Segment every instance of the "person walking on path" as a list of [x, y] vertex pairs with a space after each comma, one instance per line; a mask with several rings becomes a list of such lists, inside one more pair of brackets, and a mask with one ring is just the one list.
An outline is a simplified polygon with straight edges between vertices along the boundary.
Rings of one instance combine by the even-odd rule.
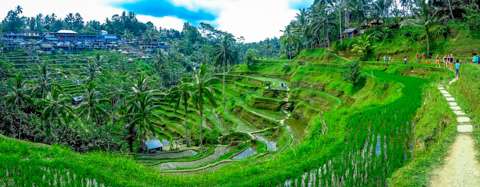
[[408, 63], [408, 59], [407, 56], [404, 56], [403, 61], [404, 64], [407, 64]]
[[459, 79], [460, 74], [459, 76], [460, 70], [460, 60], [457, 59], [456, 63], [455, 64], [455, 75], [456, 79]]

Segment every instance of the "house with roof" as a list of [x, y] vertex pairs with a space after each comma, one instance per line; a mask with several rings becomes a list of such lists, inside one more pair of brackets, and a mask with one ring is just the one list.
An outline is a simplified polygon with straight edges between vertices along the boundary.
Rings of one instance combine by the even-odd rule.
[[360, 31], [356, 28], [347, 28], [349, 29], [345, 29], [342, 33], [342, 38], [352, 38], [360, 34]]

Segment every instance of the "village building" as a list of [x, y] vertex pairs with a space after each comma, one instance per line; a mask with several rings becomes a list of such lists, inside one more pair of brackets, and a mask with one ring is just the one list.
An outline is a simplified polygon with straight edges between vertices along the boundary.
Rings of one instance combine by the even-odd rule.
[[360, 34], [360, 31], [358, 29], [354, 28], [347, 28], [349, 29], [345, 29], [342, 33], [342, 38], [352, 38]]

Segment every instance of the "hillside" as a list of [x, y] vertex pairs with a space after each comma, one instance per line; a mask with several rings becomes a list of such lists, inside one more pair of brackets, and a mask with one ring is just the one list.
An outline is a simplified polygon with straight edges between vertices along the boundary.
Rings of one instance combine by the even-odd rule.
[[[224, 127], [209, 114], [209, 124], [220, 133], [226, 133], [233, 129], [237, 132], [250, 134], [256, 131], [268, 140], [276, 142], [277, 151], [268, 151], [268, 142], [259, 138], [238, 148], [232, 147], [225, 155], [207, 162], [179, 167], [180, 175], [171, 172], [160, 174], [155, 167], [168, 162], [190, 162], [203, 159], [214, 153], [213, 149], [193, 158], [163, 159], [144, 157], [137, 158], [148, 166], [136, 163], [133, 158], [115, 154], [101, 153], [78, 154], [62, 148], [24, 142], [2, 137], [0, 155], [6, 164], [2, 165], [4, 184], [49, 185], [56, 183], [66, 186], [77, 184], [116, 186], [203, 186], [211, 185], [234, 186], [251, 186], [281, 184], [290, 185], [303, 183], [356, 186], [386, 184], [389, 177], [394, 173], [393, 184], [405, 176], [420, 175], [419, 184], [423, 183], [426, 176], [410, 171], [420, 169], [427, 172], [435, 163], [424, 159], [443, 156], [434, 154], [445, 149], [445, 143], [451, 136], [452, 113], [445, 112], [446, 104], [438, 100], [439, 94], [434, 88], [439, 81], [448, 79], [449, 72], [434, 65], [413, 65], [392, 64], [386, 67], [383, 63], [361, 62], [361, 80], [354, 84], [345, 78], [346, 73], [352, 71], [351, 62], [333, 53], [319, 49], [304, 52], [294, 60], [263, 60], [250, 67], [239, 65], [226, 77], [229, 83], [226, 89], [229, 99], [226, 118], [231, 125]], [[164, 116], [168, 116], [173, 123], [181, 121], [182, 112], [170, 107], [158, 111]], [[256, 150], [256, 156], [237, 161], [231, 156], [241, 152], [249, 147]], [[50, 180], [42, 180], [43, 176], [29, 178], [36, 170], [47, 171], [44, 176]], [[281, 111], [284, 101], [294, 104], [287, 114]], [[288, 84], [288, 89], [282, 88], [282, 83]], [[405, 169], [394, 172], [406, 165]], [[263, 89], [266, 84], [271, 89]]]

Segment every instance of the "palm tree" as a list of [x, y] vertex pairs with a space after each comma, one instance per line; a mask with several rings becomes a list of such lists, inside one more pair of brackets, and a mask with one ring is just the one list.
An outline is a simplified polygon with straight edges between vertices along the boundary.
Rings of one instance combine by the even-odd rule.
[[219, 62], [223, 63], [222, 64], [223, 71], [222, 76], [222, 93], [223, 101], [222, 99], [223, 108], [223, 112], [226, 113], [226, 99], [225, 90], [226, 84], [225, 80], [226, 78], [227, 66], [234, 61], [235, 57], [234, 56], [234, 52], [232, 48], [232, 40], [234, 39], [228, 36], [224, 36], [222, 39], [221, 43], [219, 43], [215, 52], [215, 59], [217, 60], [217, 64]]
[[57, 134], [52, 132], [52, 130], [66, 129], [70, 122], [76, 118], [76, 117], [70, 103], [71, 98], [63, 93], [59, 86], [54, 85], [51, 90], [43, 101], [44, 107], [41, 117], [44, 123], [44, 130], [48, 138], [52, 138], [55, 142]]
[[[25, 111], [29, 106], [32, 102], [32, 100], [28, 94], [28, 91], [25, 85], [25, 81], [21, 75], [17, 74], [14, 80], [14, 84], [11, 89], [11, 90], [5, 97], [5, 104], [6, 110], [10, 115], [10, 125], [10, 130], [12, 134], [18, 134], [15, 136], [20, 137], [20, 130], [26, 117]], [[18, 120], [18, 125], [14, 125], [16, 120]], [[13, 126], [17, 126], [14, 128]]]
[[194, 91], [192, 94], [192, 98], [195, 104], [195, 105], [199, 112], [201, 119], [200, 128], [199, 126], [200, 134], [200, 146], [204, 145], [203, 144], [203, 134], [202, 129], [206, 124], [206, 120], [204, 114], [204, 108], [206, 103], [209, 103], [215, 107], [216, 107], [216, 102], [214, 96], [214, 89], [212, 86], [217, 79], [211, 76], [211, 74], [207, 71], [207, 67], [205, 64], [201, 64], [200, 69], [196, 73], [194, 79]]
[[100, 104], [106, 100], [100, 98], [99, 93], [95, 88], [96, 88], [95, 83], [91, 82], [87, 84], [85, 92], [85, 102], [82, 103], [79, 108], [80, 108], [80, 115], [86, 117], [87, 121], [89, 121], [94, 122], [97, 126], [102, 123], [103, 119], [107, 116], [108, 116], [108, 113]]
[[284, 51], [288, 58], [288, 59], [292, 59], [295, 55], [297, 55], [299, 51], [301, 48], [301, 42], [302, 42], [297, 29], [292, 25], [288, 25], [285, 30], [284, 33], [284, 34], [280, 39], [280, 43], [281, 41], [283, 48], [284, 46]]
[[425, 1], [426, 0], [417, 0], [420, 9], [417, 12], [417, 17], [422, 20], [421, 24], [424, 29], [425, 34], [426, 38], [426, 45], [427, 55], [430, 55], [430, 51], [432, 34], [431, 30], [435, 25], [439, 25], [441, 21], [445, 19], [445, 17], [439, 17], [440, 10], [435, 8], [430, 4], [433, 3], [429, 0]]
[[[143, 75], [139, 77], [136, 84], [132, 88], [133, 93], [128, 99], [127, 115], [125, 116], [128, 123], [127, 122], [126, 128], [128, 132], [126, 139], [128, 142], [130, 152], [133, 152], [133, 145], [135, 141], [139, 140], [143, 145], [144, 141], [148, 138], [154, 137], [159, 134], [170, 135], [164, 130], [165, 126], [160, 124], [160, 117], [155, 112], [160, 106], [157, 101], [155, 90], [149, 90], [147, 83], [147, 79]], [[143, 150], [143, 146], [142, 145], [139, 150]]]
[[191, 134], [189, 131], [189, 128], [187, 122], [188, 117], [187, 119], [188, 112], [189, 102], [192, 96], [192, 90], [195, 88], [193, 84], [185, 79], [183, 79], [181, 83], [176, 87], [172, 90], [171, 94], [176, 98], [176, 107], [174, 108], [178, 109], [182, 103], [183, 107], [184, 113], [184, 122], [183, 120], [186, 136], [186, 140], [187, 146], [190, 146]]
[[90, 60], [88, 63], [86, 70], [88, 75], [88, 82], [93, 82], [99, 70], [99, 68], [100, 56], [97, 56], [95, 60], [95, 61]]
[[39, 70], [39, 74], [38, 81], [39, 79], [39, 84], [36, 90], [36, 92], [40, 93], [40, 98], [45, 98], [50, 90], [50, 83], [49, 74], [48, 65], [46, 61], [45, 61], [38, 66]]

